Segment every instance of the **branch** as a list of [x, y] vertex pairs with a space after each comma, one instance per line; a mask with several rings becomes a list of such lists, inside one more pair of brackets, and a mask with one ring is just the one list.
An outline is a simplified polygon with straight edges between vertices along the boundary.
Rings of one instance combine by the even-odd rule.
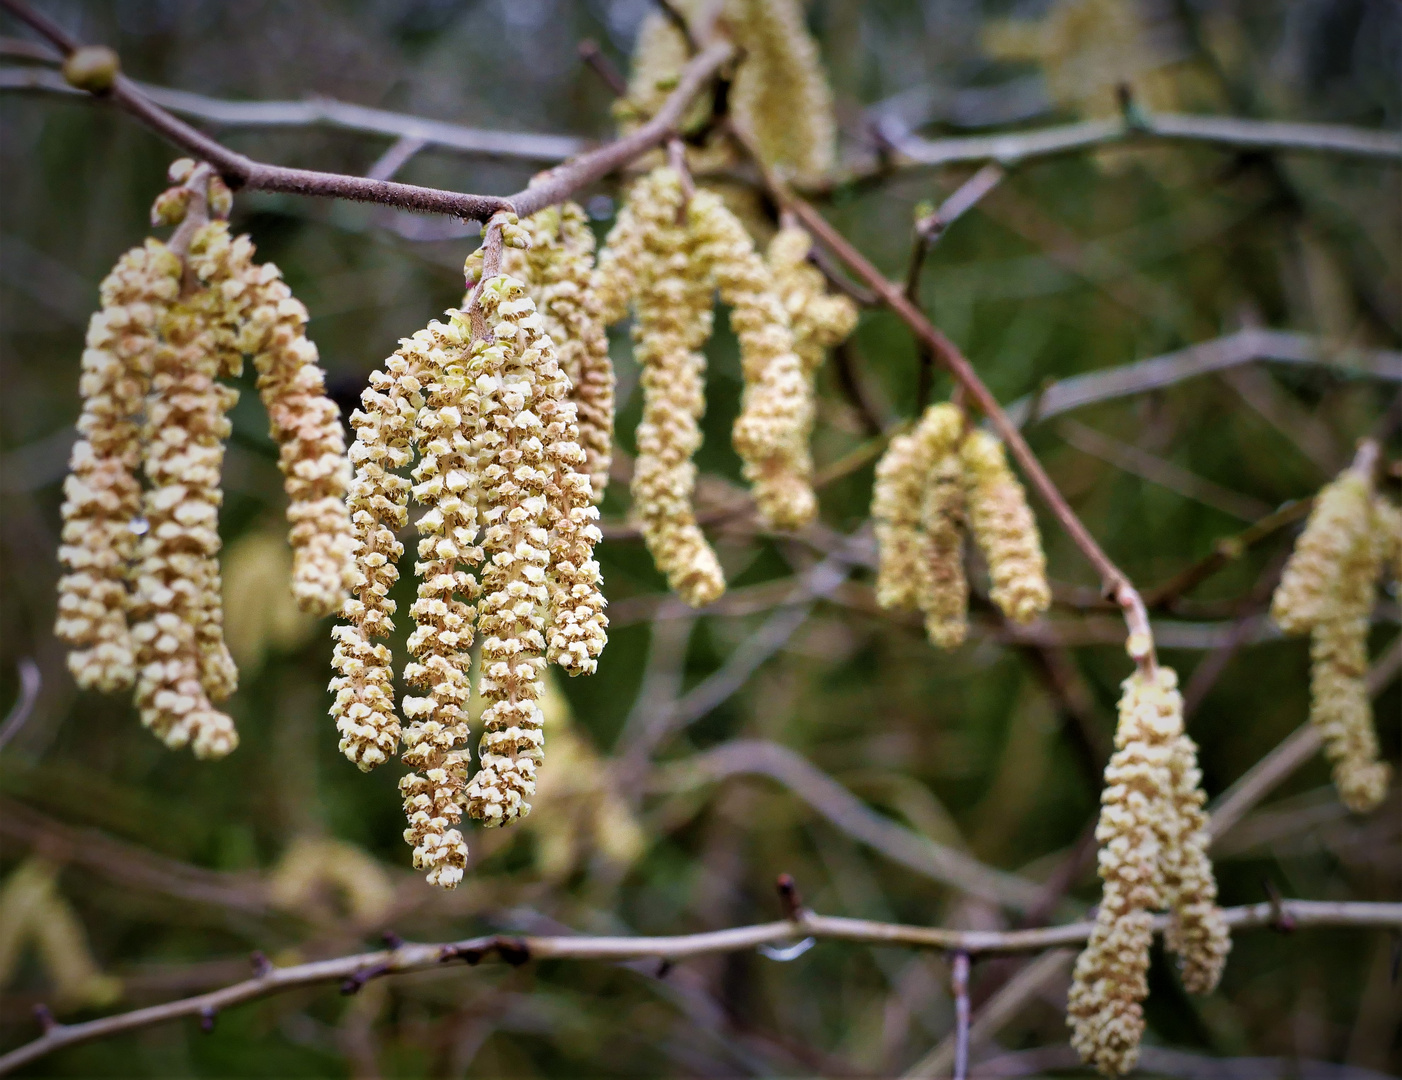
[[1402, 134], [1336, 125], [1285, 122], [1164, 113], [1151, 114], [1138, 110], [1133, 124], [1119, 118], [1054, 126], [1023, 132], [931, 140], [909, 135], [892, 144], [904, 165], [931, 166], [994, 161], [1008, 168], [1030, 160], [1121, 143], [1158, 140], [1200, 142], [1247, 150], [1287, 150], [1355, 156], [1384, 161], [1402, 161]]
[[[534, 179], [526, 189], [509, 197], [468, 194], [368, 178], [271, 165], [258, 162], [228, 148], [174, 116], [146, 95], [134, 81], [117, 72], [104, 95], [169, 141], [215, 167], [231, 187], [370, 202], [425, 213], [441, 213], [467, 220], [487, 221], [496, 211], [509, 210], [524, 218], [569, 196], [576, 190], [612, 172], [667, 139], [692, 100], [733, 54], [733, 46], [717, 41], [684, 67], [676, 88], [653, 118], [629, 135], [583, 155]], [[83, 47], [64, 30], [20, 0], [0, 0], [0, 6], [41, 34], [68, 58]]]
[[[956, 930], [817, 915], [800, 908], [791, 919], [695, 934], [659, 937], [531, 936], [491, 935], [442, 944], [402, 944], [395, 948], [279, 968], [262, 959], [253, 978], [212, 992], [78, 1024], [53, 1024], [42, 1036], [0, 1058], [0, 1074], [7, 1073], [59, 1049], [188, 1016], [212, 1016], [224, 1008], [306, 986], [339, 981], [345, 993], [354, 993], [372, 978], [438, 968], [458, 958], [472, 965], [494, 957], [516, 966], [534, 960], [622, 961], [652, 958], [674, 962], [700, 956], [745, 951], [763, 945], [780, 945], [802, 937], [877, 945], [902, 946], [981, 954], [1031, 952], [1083, 944], [1095, 925], [1085, 921], [1039, 929], [1008, 931]], [[1338, 927], [1402, 929], [1402, 903], [1329, 902], [1288, 900], [1223, 909], [1228, 927], [1237, 930], [1276, 926], [1286, 918], [1297, 928]], [[1168, 915], [1155, 916], [1154, 929], [1161, 934], [1168, 926]]]

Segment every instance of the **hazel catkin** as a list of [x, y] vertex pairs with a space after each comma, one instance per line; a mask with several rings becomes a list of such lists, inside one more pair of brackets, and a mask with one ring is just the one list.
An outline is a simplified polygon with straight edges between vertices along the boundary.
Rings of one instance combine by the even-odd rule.
[[89, 321], [79, 386], [84, 405], [78, 424], [79, 435], [64, 484], [63, 523], [59, 556], [65, 572], [59, 583], [56, 635], [71, 647], [67, 663], [80, 687], [111, 692], [132, 686], [136, 676], [135, 657], [127, 623], [127, 571], [138, 544], [137, 522], [141, 512], [141, 488], [136, 474], [141, 447], [139, 418], [152, 375], [161, 318], [179, 295], [182, 266], [178, 257], [156, 240], [123, 255], [101, 286], [101, 308]]
[[[1271, 615], [1284, 632], [1291, 634], [1304, 633], [1314, 626], [1339, 616], [1338, 608], [1344, 593], [1360, 589], [1363, 576], [1367, 574], [1371, 553], [1367, 551], [1372, 520], [1370, 487], [1367, 477], [1358, 470], [1349, 467], [1318, 493], [1305, 527], [1297, 541], [1272, 599]], [[1369, 577], [1365, 586], [1371, 588], [1373, 578]]]
[[1049, 607], [1051, 598], [1040, 534], [1023, 489], [1007, 463], [1002, 443], [985, 431], [971, 430], [961, 448], [964, 471], [968, 526], [987, 562], [991, 581], [990, 598], [1009, 619], [1018, 624], [1028, 624]]

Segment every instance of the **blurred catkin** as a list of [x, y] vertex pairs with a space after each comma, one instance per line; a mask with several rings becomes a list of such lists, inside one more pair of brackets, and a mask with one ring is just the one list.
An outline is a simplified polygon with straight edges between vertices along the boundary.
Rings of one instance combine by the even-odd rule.
[[967, 631], [968, 586], [964, 570], [964, 499], [961, 462], [958, 454], [952, 447], [939, 454], [925, 482], [920, 511], [920, 523], [924, 538], [924, 554], [920, 561], [918, 584], [918, 605], [924, 613], [927, 636], [933, 645], [946, 649], [956, 648], [964, 641]]
[[[1370, 483], [1358, 469], [1348, 468], [1318, 493], [1305, 527], [1297, 541], [1272, 599], [1271, 615], [1285, 633], [1300, 634], [1321, 623], [1339, 617], [1345, 594], [1358, 592], [1372, 560], [1370, 532], [1372, 523]], [[1366, 587], [1371, 588], [1373, 576], [1367, 576]]]
[[1165, 849], [1165, 884], [1172, 917], [1164, 939], [1167, 949], [1178, 957], [1183, 985], [1190, 993], [1209, 994], [1219, 982], [1232, 942], [1217, 899], [1217, 886], [1207, 851], [1211, 841], [1197, 757], [1197, 745], [1183, 732], [1171, 743], [1170, 764], [1173, 785], [1171, 794], [1178, 825], [1177, 843]]
[[693, 243], [693, 274], [713, 280], [723, 301], [731, 306], [730, 322], [739, 340], [744, 387], [740, 412], [731, 436], [763, 521], [774, 528], [797, 529], [811, 521], [817, 511], [808, 441], [813, 422], [813, 404], [808, 378], [797, 355], [786, 309], [767, 265], [756, 252], [749, 234], [716, 194], [701, 189], [688, 201], [687, 220]]
[[1002, 443], [985, 431], [972, 430], [962, 445], [967, 519], [972, 534], [987, 561], [991, 582], [990, 598], [1009, 619], [1020, 624], [1028, 624], [1050, 606], [1051, 596], [1046, 576], [1046, 562], [1037, 525], [1022, 486], [1008, 466]]
[[127, 625], [128, 567], [137, 547], [142, 494], [136, 472], [140, 457], [140, 416], [149, 387], [159, 342], [158, 325], [180, 292], [181, 261], [160, 242], [151, 240], [123, 255], [101, 286], [101, 309], [92, 316], [88, 327], [79, 388], [84, 403], [68, 476], [64, 482], [63, 526], [59, 558], [66, 572], [59, 582], [57, 636], [72, 647], [67, 663], [80, 687], [111, 692], [130, 687], [136, 678], [135, 656]]
[[[636, 435], [637, 453], [631, 485], [633, 511], [652, 557], [674, 591], [692, 606], [703, 606], [720, 596], [726, 585], [717, 557], [697, 524], [693, 504], [696, 470], [692, 457], [702, 441], [698, 422], [705, 409], [703, 377], [705, 359], [700, 350], [710, 335], [713, 316], [710, 282], [696, 272], [687, 229], [681, 218], [685, 198], [677, 171], [663, 166], [636, 183], [629, 198], [630, 217], [617, 260], [609, 257], [607, 249], [600, 259], [600, 272], [614, 274], [612, 267], [631, 262], [635, 302], [634, 355], [642, 369], [643, 413]], [[634, 235], [642, 239], [636, 256], [628, 250]], [[622, 220], [614, 230], [626, 229]]]
[[1368, 664], [1367, 647], [1369, 620], [1365, 617], [1335, 619], [1315, 626], [1311, 633], [1310, 718], [1323, 739], [1325, 754], [1333, 764], [1333, 780], [1342, 802], [1354, 813], [1365, 813], [1377, 808], [1386, 796], [1392, 770], [1389, 764], [1379, 760], [1379, 749], [1367, 679]]

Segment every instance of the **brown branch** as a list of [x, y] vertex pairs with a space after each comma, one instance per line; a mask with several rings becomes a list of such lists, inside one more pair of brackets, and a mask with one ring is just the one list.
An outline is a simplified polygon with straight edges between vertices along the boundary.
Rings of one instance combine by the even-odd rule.
[[[549, 936], [493, 935], [440, 944], [403, 943], [394, 948], [283, 967], [264, 963], [253, 978], [212, 992], [77, 1024], [54, 1023], [41, 1037], [0, 1057], [0, 1074], [7, 1073], [63, 1048], [185, 1017], [214, 1016], [224, 1008], [302, 987], [336, 982], [352, 993], [371, 978], [439, 968], [458, 959], [472, 965], [493, 958], [514, 965], [545, 959], [613, 962], [653, 958], [674, 961], [786, 943], [797, 937], [961, 952], [972, 955], [1041, 951], [1083, 944], [1094, 925], [1085, 921], [1038, 929], [1011, 931], [956, 930], [817, 915], [800, 908], [797, 918], [695, 934], [657, 937]], [[1239, 930], [1275, 926], [1284, 915], [1298, 928], [1339, 927], [1402, 929], [1402, 903], [1359, 903], [1288, 900], [1224, 909], [1227, 926]], [[1170, 919], [1163, 914], [1154, 918], [1155, 931], [1163, 933]]]
[[[418, 212], [446, 214], [466, 220], [486, 221], [499, 210], [513, 210], [523, 218], [566, 198], [580, 188], [611, 173], [666, 139], [692, 100], [734, 53], [729, 43], [716, 42], [689, 63], [682, 72], [677, 87], [653, 118], [629, 135], [584, 154], [535, 178], [527, 188], [509, 197], [468, 194], [348, 175], [270, 165], [239, 154], [184, 122], [153, 101], [134, 81], [119, 73], [103, 94], [170, 142], [214, 166], [231, 187], [370, 202]], [[68, 57], [82, 47], [68, 32], [21, 0], [0, 0], [0, 6], [41, 34]]]

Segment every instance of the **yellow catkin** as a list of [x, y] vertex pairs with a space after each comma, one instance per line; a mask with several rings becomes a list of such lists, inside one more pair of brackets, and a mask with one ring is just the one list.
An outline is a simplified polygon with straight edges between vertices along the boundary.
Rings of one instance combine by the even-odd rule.
[[1021, 484], [1009, 468], [1001, 442], [986, 432], [975, 430], [969, 433], [961, 449], [964, 469], [968, 526], [988, 565], [991, 582], [991, 599], [1008, 618], [1019, 624], [1029, 623], [1049, 607], [1051, 598], [1040, 535]]
[[802, 182], [818, 181], [833, 169], [836, 152], [836, 132], [831, 91], [814, 42], [806, 28], [802, 3], [797, 0], [726, 0], [725, 13], [726, 24], [744, 51], [731, 90], [730, 107], [737, 119], [753, 134], [764, 161]]
[[1180, 956], [1185, 987], [1194, 992], [1207, 992], [1216, 985], [1230, 944], [1224, 920], [1215, 903], [1216, 887], [1206, 853], [1208, 839], [1195, 746], [1183, 731], [1182, 702], [1174, 670], [1160, 666], [1150, 674], [1138, 670], [1123, 683], [1114, 753], [1106, 769], [1101, 812], [1096, 834], [1103, 891], [1092, 934], [1076, 965], [1067, 1007], [1073, 1045], [1085, 1062], [1114, 1077], [1134, 1069], [1144, 1026], [1143, 1000], [1146, 996], [1153, 911], [1167, 907], [1173, 913], [1166, 944]]
[[796, 352], [788, 315], [769, 268], [756, 252], [749, 234], [716, 194], [704, 190], [694, 193], [687, 206], [688, 225], [693, 235], [695, 272], [715, 281], [721, 299], [731, 306], [730, 322], [739, 341], [744, 385], [740, 414], [732, 430], [732, 442], [740, 457], [762, 520], [774, 528], [797, 529], [812, 521], [817, 509], [808, 439], [813, 424], [813, 403], [808, 378]]
[[480, 500], [473, 445], [477, 424], [477, 396], [471, 392], [468, 353], [471, 330], [466, 314], [456, 310], [448, 323], [429, 327], [439, 346], [429, 353], [433, 366], [422, 375], [422, 404], [415, 418], [412, 439], [420, 453], [411, 494], [426, 509], [416, 524], [420, 535], [414, 569], [420, 583], [411, 612], [415, 625], [407, 645], [414, 660], [405, 667], [404, 680], [424, 696], [405, 695], [402, 704], [405, 718], [403, 761], [413, 770], [399, 781], [409, 825], [403, 836], [413, 848], [414, 867], [427, 871], [428, 883], [451, 889], [460, 881], [466, 865], [467, 847], [457, 828], [469, 766], [470, 655], [479, 586], [471, 571], [484, 559], [478, 541]]
[[509, 248], [504, 252], [503, 271], [524, 280], [557, 350], [560, 364], [571, 383], [571, 399], [575, 406], [579, 442], [585, 454], [594, 503], [601, 500], [607, 485], [612, 454], [615, 379], [598, 301], [591, 293], [595, 240], [584, 210], [572, 201], [539, 212], [524, 223], [530, 237], [530, 249]]
[[1147, 978], [1153, 911], [1164, 906], [1167, 898], [1163, 853], [1165, 834], [1175, 829], [1171, 750], [1181, 731], [1181, 703], [1171, 670], [1161, 668], [1152, 682], [1138, 671], [1124, 682], [1115, 741], [1116, 751], [1106, 769], [1101, 812], [1096, 834], [1103, 891], [1091, 937], [1077, 961], [1068, 1002], [1068, 1023], [1072, 1028], [1072, 1043], [1084, 1061], [1110, 1076], [1133, 1070], [1144, 1026], [1142, 1002], [1148, 993]]
[[859, 312], [854, 302], [846, 296], [829, 293], [822, 272], [808, 260], [813, 241], [807, 231], [794, 225], [780, 229], [766, 248], [766, 258], [777, 290], [789, 317], [795, 349], [810, 380], [820, 367], [826, 350], [846, 339], [855, 327]]
[[128, 568], [139, 541], [133, 527], [141, 512], [141, 489], [136, 473], [140, 455], [139, 417], [150, 382], [158, 340], [158, 323], [180, 293], [181, 263], [162, 243], [152, 240], [124, 255], [101, 285], [101, 308], [89, 322], [79, 387], [84, 402], [68, 477], [64, 482], [63, 525], [59, 558], [66, 572], [59, 582], [57, 636], [72, 647], [67, 663], [80, 687], [110, 691], [130, 687], [136, 678], [135, 657], [126, 618]]
[[620, 208], [599, 254], [590, 281], [589, 291], [603, 325], [610, 325], [624, 319], [630, 302], [637, 293], [639, 272], [647, 256], [647, 242], [643, 222], [638, 213], [639, 198], [645, 206], [657, 186], [657, 178], [651, 174], [640, 179], [634, 184]]
[[1373, 510], [1376, 534], [1380, 543], [1382, 560], [1396, 585], [1402, 588], [1402, 510], [1380, 496], [1374, 498]]
[[537, 770], [543, 759], [542, 717], [538, 702], [542, 693], [546, 646], [544, 613], [549, 603], [548, 489], [552, 471], [546, 444], [545, 403], [558, 409], [568, 391], [551, 343], [522, 282], [500, 274], [479, 285], [479, 302], [494, 339], [473, 344], [471, 367], [478, 393], [477, 466], [483, 493], [484, 546], [486, 551], [479, 616], [482, 650], [480, 692], [486, 704], [478, 770], [466, 791], [468, 813], [490, 827], [507, 824], [529, 814]]
[[363, 770], [370, 770], [395, 754], [402, 728], [394, 704], [392, 657], [389, 645], [375, 640], [391, 634], [396, 604], [388, 595], [398, 577], [397, 561], [404, 551], [396, 532], [406, 524], [410, 482], [398, 472], [411, 462], [415, 416], [423, 403], [423, 386], [441, 366], [441, 325], [435, 323], [400, 342], [400, 348], [385, 362], [384, 369], [372, 372], [361, 396], [362, 407], [349, 418], [357, 436], [348, 453], [355, 472], [347, 494], [352, 526], [354, 569], [351, 591], [342, 611], [343, 622], [332, 631], [336, 641], [332, 663], [338, 674], [329, 685], [335, 696], [331, 711], [341, 735], [340, 750]]
[[964, 642], [967, 630], [968, 585], [964, 570], [963, 493], [961, 460], [953, 447], [948, 447], [936, 460], [925, 482], [920, 513], [924, 552], [920, 560], [918, 583], [918, 605], [925, 615], [925, 627], [930, 642], [940, 648], [955, 648]]
[[1379, 760], [1379, 748], [1366, 678], [1368, 669], [1367, 640], [1369, 625], [1367, 615], [1335, 619], [1315, 625], [1311, 635], [1311, 699], [1310, 718], [1321, 734], [1326, 755], [1333, 764], [1333, 779], [1341, 800], [1354, 813], [1365, 813], [1377, 808], [1385, 798], [1392, 773], [1389, 764]]
[[696, 522], [693, 503], [696, 470], [692, 457], [702, 441], [698, 422], [705, 409], [703, 378], [705, 359], [700, 349], [710, 335], [713, 315], [710, 283], [695, 272], [686, 228], [677, 220], [684, 204], [680, 176], [668, 167], [650, 173], [634, 190], [629, 203], [645, 245], [637, 261], [635, 356], [642, 369], [643, 413], [636, 435], [637, 453], [631, 487], [633, 509], [652, 557], [674, 591], [689, 604], [699, 607], [720, 597], [726, 584], [717, 558]]
[[1217, 888], [1207, 850], [1211, 843], [1195, 743], [1185, 734], [1180, 734], [1171, 746], [1170, 767], [1173, 781], [1172, 796], [1179, 829], [1177, 844], [1166, 848], [1166, 890], [1172, 917], [1164, 939], [1167, 949], [1178, 957], [1183, 985], [1191, 993], [1203, 994], [1211, 992], [1219, 982], [1231, 945], [1229, 930], [1216, 900]]
[[142, 722], [172, 748], [190, 745], [199, 758], [223, 757], [238, 744], [231, 718], [212, 707], [211, 699], [230, 692], [232, 661], [223, 664], [222, 631], [216, 639], [210, 632], [211, 612], [219, 609], [218, 509], [223, 497], [219, 485], [224, 443], [231, 429], [225, 414], [237, 399], [237, 392], [218, 383], [219, 357], [212, 328], [217, 320], [200, 307], [207, 294], [176, 305], [163, 317], [146, 417], [144, 470], [150, 485], [142, 500], [146, 527], [139, 549], [131, 607], [132, 638], [137, 650], [138, 675], [135, 696]]
[[917, 610], [930, 601], [932, 552], [922, 519], [927, 487], [936, 464], [956, 448], [965, 422], [961, 411], [951, 404], [943, 403], [928, 407], [913, 431], [894, 437], [877, 465], [872, 504], [878, 559], [876, 590], [878, 603], [885, 609]]
[[[1350, 467], [1321, 490], [1282, 575], [1282, 579], [1272, 598], [1271, 615], [1285, 633], [1302, 634], [1315, 625], [1340, 617], [1339, 606], [1344, 593], [1357, 590], [1362, 575], [1367, 574], [1369, 535], [1373, 523], [1369, 480], [1361, 472]], [[1366, 582], [1370, 589], [1375, 573]]]

